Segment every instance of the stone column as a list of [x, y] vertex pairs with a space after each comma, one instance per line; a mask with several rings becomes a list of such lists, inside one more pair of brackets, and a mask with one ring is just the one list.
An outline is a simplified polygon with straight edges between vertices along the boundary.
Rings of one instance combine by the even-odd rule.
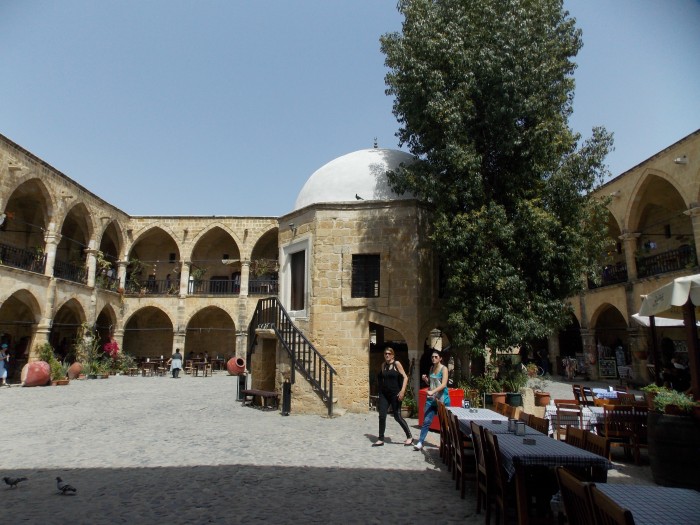
[[598, 357], [595, 341], [595, 330], [581, 329], [581, 335], [583, 347], [583, 350], [586, 362], [586, 369], [591, 380], [598, 380], [598, 365], [597, 367]]
[[241, 263], [241, 273], [240, 296], [243, 297], [247, 297], [248, 295], [249, 284], [250, 274], [250, 260], [243, 260]]
[[191, 261], [181, 261], [180, 282], [180, 297], [182, 298], [186, 297], [189, 292], [189, 281]]
[[683, 213], [687, 215], [691, 218], [691, 220], [693, 231], [693, 237], [695, 246], [696, 256], [696, 261], [700, 261], [700, 207], [697, 203], [693, 203], [691, 208]]
[[54, 274], [54, 267], [56, 256], [57, 247], [61, 239], [61, 235], [54, 232], [53, 230], [55, 226], [51, 223], [45, 235], [45, 247], [44, 251], [46, 256], [44, 274], [52, 278]]
[[87, 275], [87, 286], [91, 287], [95, 287], [96, 275], [96, 262], [97, 260], [96, 255], [98, 250], [88, 248], [85, 251], [87, 258], [86, 262], [88, 274]]
[[119, 346], [120, 352], [124, 352], [123, 344], [124, 334], [124, 330], [122, 329], [115, 329], [112, 334], [115, 340]]
[[635, 256], [637, 248], [637, 241], [640, 236], [640, 233], [629, 232], [625, 232], [618, 238], [622, 241], [625, 257], [625, 261], [627, 266], [628, 282], [637, 279], [637, 271], [636, 258]]
[[123, 260], [119, 260], [121, 261], [117, 261], [117, 269], [118, 287], [124, 289], [126, 284], [126, 277], [128, 262]]
[[645, 384], [650, 381], [646, 367], [648, 362], [648, 342], [645, 330], [635, 326], [627, 328], [628, 342], [631, 358], [632, 374], [634, 382]]
[[559, 342], [559, 332], [550, 334], [548, 341], [548, 352], [550, 363], [550, 374], [556, 375], [557, 365], [561, 357], [561, 352]]

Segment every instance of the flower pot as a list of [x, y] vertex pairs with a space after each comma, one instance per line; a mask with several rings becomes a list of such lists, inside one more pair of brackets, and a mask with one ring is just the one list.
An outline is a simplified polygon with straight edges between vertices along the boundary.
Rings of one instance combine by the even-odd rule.
[[654, 400], [658, 393], [656, 392], [645, 392], [644, 394], [647, 405], [650, 411], [655, 409]]
[[510, 392], [506, 394], [506, 403], [512, 406], [522, 406], [523, 404], [522, 398], [522, 394], [518, 392]]
[[700, 441], [700, 420], [693, 417], [669, 415], [656, 411], [648, 411], [648, 436], [650, 465], [654, 482], [662, 486], [679, 487], [700, 490], [700, 478], [696, 475], [700, 468], [700, 452], [698, 448]]
[[413, 413], [412, 407], [408, 406], [402, 406], [401, 409], [401, 417], [405, 419], [408, 418], [412, 417], [412, 411]]
[[109, 373], [104, 373], [100, 376], [104, 379], [108, 379], [110, 375]]
[[22, 386], [30, 387], [35, 386], [43, 386], [50, 383], [50, 365], [44, 361], [35, 361], [24, 365], [21, 372], [21, 380]]
[[500, 402], [501, 403], [506, 403], [506, 395], [508, 395], [504, 392], [492, 392], [494, 393], [490, 393], [492, 404], [495, 405]]
[[58, 379], [60, 380], [55, 380], [51, 381], [52, 386], [64, 386], [69, 384], [69, 379]]
[[78, 362], [73, 362], [68, 369], [68, 378], [70, 379], [74, 379], [78, 378], [82, 370], [82, 364]]
[[551, 394], [548, 392], [543, 392], [539, 391], [534, 393], [535, 397], [536, 406], [545, 406], [549, 405], [551, 397]]
[[674, 404], [669, 404], [664, 407], [664, 413], [669, 415], [684, 416], [690, 416], [691, 412], [684, 410], [679, 406]]

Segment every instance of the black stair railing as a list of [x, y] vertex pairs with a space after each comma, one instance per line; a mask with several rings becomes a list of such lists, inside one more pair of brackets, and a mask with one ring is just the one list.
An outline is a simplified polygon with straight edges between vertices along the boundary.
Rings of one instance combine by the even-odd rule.
[[311, 384], [328, 408], [328, 414], [331, 418], [333, 414], [333, 383], [334, 377], [337, 373], [327, 360], [322, 356], [295, 325], [289, 315], [275, 296], [259, 300], [248, 330], [249, 352], [255, 347], [258, 329], [270, 329], [274, 331], [278, 339], [287, 352], [292, 362], [290, 383], [295, 383], [295, 371], [298, 370]]

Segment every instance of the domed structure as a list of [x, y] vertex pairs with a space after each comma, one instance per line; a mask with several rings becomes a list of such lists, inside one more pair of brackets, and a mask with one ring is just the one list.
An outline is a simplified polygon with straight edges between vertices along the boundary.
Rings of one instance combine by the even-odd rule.
[[412, 194], [397, 195], [389, 186], [386, 172], [398, 168], [401, 163], [407, 164], [413, 162], [413, 156], [400, 150], [372, 148], [353, 152], [337, 158], [324, 165], [311, 175], [298, 195], [293, 209], [297, 210], [312, 204], [342, 202], [356, 202], [360, 200], [385, 200], [412, 199]]

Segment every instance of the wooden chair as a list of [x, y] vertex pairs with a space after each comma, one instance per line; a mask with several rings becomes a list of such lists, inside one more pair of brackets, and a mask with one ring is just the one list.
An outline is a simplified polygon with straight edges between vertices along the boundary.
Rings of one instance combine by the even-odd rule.
[[483, 437], [483, 427], [479, 426], [475, 421], [471, 421], [470, 425], [472, 432], [472, 441], [474, 446], [475, 458], [475, 479], [477, 504], [476, 511], [477, 515], [481, 512], [482, 502], [487, 512], [487, 523], [490, 523], [489, 517], [488, 486], [487, 469]]
[[475, 408], [481, 405], [480, 400], [479, 391], [476, 389], [467, 389], [465, 392], [465, 399], [470, 402], [470, 406]]
[[564, 403], [559, 403], [556, 408], [556, 412], [554, 429], [555, 439], [565, 439], [567, 428], [573, 426], [580, 428], [583, 428], [583, 418], [581, 406], [573, 403], [566, 404]]
[[531, 414], [529, 420], [529, 426], [540, 432], [545, 435], [549, 435], [549, 422], [546, 418], [542, 418]]
[[613, 391], [620, 393], [628, 394], [629, 392], [629, 387], [627, 386], [622, 386], [618, 385], [618, 386], [613, 387]]
[[448, 412], [443, 401], [437, 401], [437, 413], [440, 426], [440, 436], [439, 455], [442, 460], [448, 467], [448, 471], [451, 471], [451, 460], [452, 454], [447, 415]]
[[490, 524], [490, 514], [491, 506], [495, 507], [497, 518], [497, 523], [500, 521], [505, 525], [507, 518], [506, 511], [516, 509], [515, 498], [512, 488], [512, 484], [507, 483], [507, 477], [501, 463], [501, 455], [498, 443], [498, 437], [487, 429], [483, 429], [484, 442], [486, 451], [487, 477], [488, 489], [486, 523]]
[[472, 440], [463, 433], [460, 429], [457, 415], [447, 411], [450, 432], [453, 445], [453, 478], [456, 482], [455, 488], [460, 490], [460, 495], [461, 499], [465, 498], [466, 481], [470, 479], [475, 470], [474, 465], [475, 458]]
[[590, 431], [586, 431], [585, 446], [585, 450], [606, 458], [609, 458], [610, 454], [610, 448], [608, 439], [604, 436], [596, 434]]
[[566, 443], [581, 449], [585, 449], [586, 431], [581, 428], [574, 427], [569, 425], [566, 429], [565, 441]]
[[526, 425], [531, 426], [530, 423], [530, 419], [531, 415], [527, 413], [523, 410], [521, 410], [518, 419], [526, 424]]
[[610, 405], [613, 405], [613, 399], [605, 398], [595, 398], [594, 403], [595, 406], [602, 407]]
[[641, 464], [641, 448], [648, 448], [648, 406], [635, 405], [633, 408], [634, 415], [633, 436], [634, 455], [636, 464]]
[[634, 394], [624, 393], [618, 393], [617, 398], [619, 402], [619, 404], [626, 405], [634, 405], [637, 403], [636, 398]]
[[567, 519], [568, 525], [590, 525], [596, 523], [590, 495], [590, 489], [593, 485], [589, 482], [584, 482], [579, 479], [572, 473], [562, 466], [556, 468], [556, 475], [559, 485], [561, 498]]
[[212, 365], [211, 363], [207, 363], [205, 364], [204, 373], [204, 377], [211, 376], [213, 375], [213, 370]]
[[582, 396], [582, 386], [579, 384], [572, 384], [572, 389], [575, 401], [580, 405], [584, 404], [584, 400]]
[[496, 402], [495, 407], [494, 407], [496, 412], [502, 415], [506, 415], [505, 412], [507, 408], [507, 404], [500, 402]]
[[600, 525], [634, 525], [635, 522], [631, 511], [622, 507], [599, 490], [594, 486], [590, 486], [590, 495], [595, 517], [595, 521], [590, 523], [596, 523]]
[[595, 396], [590, 386], [582, 386], [581, 393], [582, 398], [584, 406], [593, 406], [595, 402]]
[[185, 369], [184, 367], [185, 374], [192, 374], [194, 369], [192, 360], [186, 360], [185, 363]]
[[634, 428], [635, 424], [634, 407], [627, 405], [606, 405], [604, 408], [604, 426], [603, 435], [608, 439], [610, 448], [610, 454], [608, 459], [611, 459], [612, 447], [624, 447], [626, 456], [629, 456], [634, 446]]
[[514, 406], [507, 404], [506, 403], [505, 409], [505, 413], [504, 415], [508, 417], [510, 419], [517, 419], [517, 416], [519, 412], [519, 407]]

